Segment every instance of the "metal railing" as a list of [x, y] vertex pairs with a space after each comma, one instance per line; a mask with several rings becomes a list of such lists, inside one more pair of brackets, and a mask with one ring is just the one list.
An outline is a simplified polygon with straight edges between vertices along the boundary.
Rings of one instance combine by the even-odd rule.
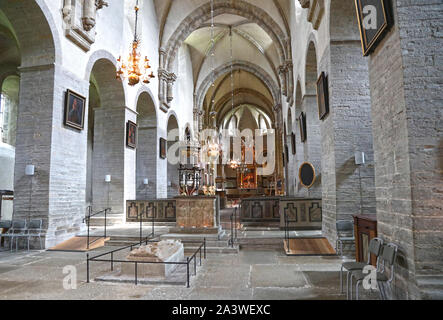
[[[143, 239], [143, 213], [140, 214], [139, 213], [137, 217], [139, 221], [139, 239], [140, 243], [144, 242]], [[144, 239], [148, 238], [152, 238], [151, 239], [155, 237], [155, 214], [153, 214], [152, 219], [152, 229], [151, 234], [147, 237]]]
[[111, 208], [107, 208], [101, 211], [94, 213], [92, 213], [92, 206], [88, 206], [87, 208], [88, 214], [82, 221], [87, 223], [87, 250], [89, 250], [91, 244], [95, 243], [97, 241], [103, 237], [99, 237], [95, 236], [93, 237], [97, 238], [90, 242], [90, 222], [91, 218], [100, 214], [104, 214], [105, 221], [104, 222], [104, 233], [103, 238], [106, 239], [107, 237], [107, 216], [108, 212], [111, 212]]
[[[134, 281], [135, 285], [138, 285], [138, 264], [148, 264], [179, 265], [186, 265], [186, 282], [187, 288], [190, 288], [190, 278], [191, 280], [190, 266], [193, 261], [194, 265], [194, 276], [198, 275], [197, 274], [197, 255], [199, 255], [199, 261], [200, 267], [202, 264], [202, 254], [204, 259], [206, 259], [206, 237], [203, 242], [197, 241], [181, 241], [183, 244], [188, 243], [196, 243], [200, 244], [199, 248], [194, 252], [192, 256], [186, 257], [186, 261], [179, 262], [143, 261], [133, 261], [114, 259], [114, 254], [121, 251], [128, 249], [131, 251], [136, 247], [140, 247], [144, 244], [159, 242], [158, 241], [148, 237], [144, 239], [140, 243], [136, 243], [111, 251], [92, 257], [87, 254], [87, 283], [90, 283], [90, 262], [104, 262], [109, 263], [111, 267], [111, 271], [114, 271], [114, 263], [125, 263], [134, 264]], [[110, 256], [110, 259], [105, 259], [106, 256]]]
[[238, 212], [238, 205], [234, 210], [230, 217], [230, 237], [229, 244], [233, 249], [236, 241], [237, 241], [238, 237], [238, 220], [237, 216]]
[[289, 220], [289, 216], [285, 211], [284, 214], [284, 220], [285, 228], [284, 226], [285, 236], [285, 241], [287, 245], [287, 253], [290, 253], [290, 237]]

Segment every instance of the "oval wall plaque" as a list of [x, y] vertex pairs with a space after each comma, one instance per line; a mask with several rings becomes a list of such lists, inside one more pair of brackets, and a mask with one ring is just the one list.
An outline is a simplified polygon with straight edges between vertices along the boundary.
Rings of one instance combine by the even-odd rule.
[[308, 188], [308, 189], [312, 187], [315, 182], [316, 178], [315, 168], [314, 167], [311, 163], [307, 162], [306, 162], [301, 165], [301, 166], [299, 170], [299, 176], [300, 182], [302, 186]]

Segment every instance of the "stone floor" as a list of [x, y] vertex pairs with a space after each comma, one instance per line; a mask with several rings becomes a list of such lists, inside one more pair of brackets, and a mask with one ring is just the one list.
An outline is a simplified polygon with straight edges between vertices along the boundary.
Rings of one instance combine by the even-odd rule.
[[[282, 250], [241, 250], [238, 255], [209, 255], [198, 272], [197, 276], [192, 278], [191, 289], [183, 286], [118, 284], [96, 282], [86, 283], [86, 253], [77, 253], [38, 251], [0, 252], [0, 299], [94, 299], [98, 300], [109, 299], [171, 299], [178, 300], [199, 299], [210, 300], [221, 299], [272, 300], [319, 299], [338, 300], [347, 298], [339, 293], [339, 272], [341, 259], [334, 257], [287, 257]], [[77, 290], [64, 290], [63, 281], [66, 276], [62, 270], [67, 266], [75, 266], [77, 273]], [[106, 274], [109, 270], [109, 264], [95, 262], [91, 266], [91, 278]], [[94, 251], [94, 254], [108, 251], [113, 248], [107, 247]], [[377, 298], [377, 294], [361, 298]]]

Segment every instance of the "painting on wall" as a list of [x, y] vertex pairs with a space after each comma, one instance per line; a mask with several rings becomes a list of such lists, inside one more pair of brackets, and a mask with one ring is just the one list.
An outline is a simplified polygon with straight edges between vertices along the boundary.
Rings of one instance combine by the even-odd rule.
[[317, 101], [319, 112], [319, 119], [324, 121], [325, 117], [329, 114], [329, 104], [328, 83], [328, 79], [325, 73], [323, 72], [322, 72], [317, 82]]
[[64, 124], [69, 127], [79, 130], [83, 130], [84, 126], [85, 110], [86, 98], [70, 90], [67, 90], [65, 100]]
[[166, 152], [167, 146], [166, 148], [167, 143], [166, 139], [162, 138], [160, 138], [160, 158], [162, 159], [166, 159], [167, 157], [167, 150]]
[[127, 126], [127, 139], [126, 143], [129, 148], [135, 149], [137, 146], [137, 126], [134, 122], [130, 121], [128, 121]]
[[289, 149], [288, 145], [285, 145], [285, 163], [288, 164], [289, 162]]
[[300, 132], [301, 142], [306, 142], [307, 136], [306, 119], [306, 115], [302, 112], [299, 117], [298, 119], [300, 128]]
[[377, 45], [384, 36], [391, 25], [391, 21], [389, 7], [389, 2], [386, 0], [355, 0], [359, 28], [360, 32], [363, 54], [364, 56], [368, 56], [376, 47]]

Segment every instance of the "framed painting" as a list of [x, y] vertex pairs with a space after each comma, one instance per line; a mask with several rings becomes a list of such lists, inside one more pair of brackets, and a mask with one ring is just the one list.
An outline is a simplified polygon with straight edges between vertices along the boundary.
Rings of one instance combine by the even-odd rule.
[[295, 155], [296, 153], [296, 135], [293, 133], [291, 133], [291, 140], [292, 150], [292, 154]]
[[316, 178], [316, 174], [314, 166], [310, 163], [309, 162], [305, 162], [300, 166], [299, 171], [299, 180], [302, 186], [309, 189], [310, 188], [314, 185]]
[[302, 142], [306, 142], [307, 136], [306, 119], [306, 115], [302, 112], [299, 117], [298, 119], [300, 128], [300, 134], [301, 140]]
[[137, 147], [137, 126], [134, 122], [130, 121], [128, 121], [127, 124], [126, 133], [127, 131], [126, 137], [127, 135], [126, 142], [127, 147], [134, 149]]
[[319, 119], [322, 120], [329, 114], [329, 102], [328, 83], [328, 79], [325, 73], [326, 72], [322, 72], [317, 82], [317, 101], [319, 112]]
[[166, 152], [167, 147], [167, 143], [166, 139], [162, 138], [160, 138], [160, 158], [162, 159], [166, 159], [167, 157], [167, 150]]
[[360, 32], [363, 55], [368, 56], [376, 47], [379, 42], [380, 42], [391, 25], [391, 20], [390, 9], [388, 0], [355, 0], [359, 28]]
[[86, 103], [86, 98], [70, 90], [67, 90], [65, 98], [64, 119], [64, 125], [78, 130], [84, 130], [84, 123]]
[[285, 163], [288, 164], [289, 162], [289, 149], [288, 145], [285, 145]]

